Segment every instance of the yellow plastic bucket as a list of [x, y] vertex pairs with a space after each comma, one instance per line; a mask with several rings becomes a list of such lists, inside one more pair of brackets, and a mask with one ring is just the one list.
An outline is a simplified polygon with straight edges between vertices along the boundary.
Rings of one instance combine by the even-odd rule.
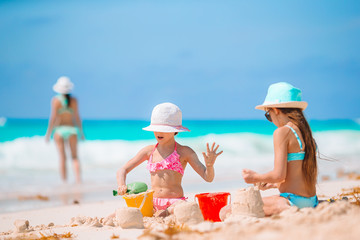
[[143, 216], [150, 217], [154, 216], [153, 215], [153, 196], [154, 190], [151, 190], [149, 191], [137, 194], [125, 195], [122, 196], [125, 200], [128, 207], [132, 207], [139, 208]]

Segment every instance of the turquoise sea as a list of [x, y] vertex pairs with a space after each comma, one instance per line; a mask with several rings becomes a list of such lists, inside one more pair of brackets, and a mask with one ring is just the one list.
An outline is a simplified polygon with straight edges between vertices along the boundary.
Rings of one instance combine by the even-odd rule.
[[[118, 140], [135, 141], [139, 140], [152, 139], [153, 135], [151, 132], [143, 131], [142, 128], [150, 124], [148, 121], [140, 120], [84, 120], [83, 123], [85, 135], [87, 140]], [[266, 135], [271, 135], [276, 127], [265, 120], [184, 120], [183, 125], [189, 128], [192, 132], [181, 134], [181, 137], [188, 138], [192, 138], [212, 134], [246, 133], [250, 133]], [[12, 141], [18, 138], [40, 136], [44, 136], [47, 128], [48, 119], [6, 119], [0, 129], [0, 142]], [[341, 130], [360, 131], [360, 125], [358, 120], [339, 119], [337, 120], [311, 120], [310, 124], [314, 132], [332, 131]]]
[[[0, 212], [16, 211], [71, 203], [75, 197], [85, 202], [113, 199], [111, 195], [112, 188], [116, 188], [116, 181], [115, 177], [117, 169], [130, 159], [144, 146], [156, 143], [152, 133], [141, 130], [150, 123], [142, 120], [84, 120], [83, 123], [86, 140], [79, 143], [79, 158], [81, 162], [84, 183], [79, 186], [74, 184], [74, 179], [70, 158], [68, 163], [69, 184], [61, 184], [58, 168], [58, 160], [57, 151], [53, 142], [46, 144], [44, 138], [47, 126], [47, 119], [10, 119], [0, 118]], [[192, 170], [190, 166], [186, 168], [183, 183], [185, 192], [194, 192], [217, 191], [246, 186], [241, 177], [241, 169], [248, 168], [262, 172], [271, 170], [273, 163], [273, 155], [272, 134], [275, 129], [273, 124], [265, 120], [184, 120], [182, 124], [192, 131], [188, 133], [180, 133], [176, 138], [179, 143], [192, 147], [203, 162], [201, 152], [205, 150], [206, 142], [216, 142], [224, 152], [217, 160], [215, 167], [216, 175], [213, 183], [207, 183]], [[319, 161], [320, 178], [325, 175], [335, 179], [337, 169], [360, 172], [360, 120], [341, 119], [343, 120], [311, 120], [310, 123], [322, 157]], [[144, 163], [128, 174], [127, 182], [138, 181], [151, 182]], [[30, 200], [24, 201], [19, 198], [38, 194], [51, 197], [49, 201]]]

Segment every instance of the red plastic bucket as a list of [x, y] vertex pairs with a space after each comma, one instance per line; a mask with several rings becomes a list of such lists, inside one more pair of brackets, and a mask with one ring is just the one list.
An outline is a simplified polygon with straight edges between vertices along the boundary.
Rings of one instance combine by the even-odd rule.
[[203, 193], [195, 195], [195, 198], [199, 199], [198, 200], [200, 209], [204, 218], [204, 220], [206, 220], [214, 222], [220, 222], [221, 220], [219, 216], [220, 209], [227, 205], [228, 201], [228, 196], [231, 194], [227, 192], [219, 192], [217, 193]]

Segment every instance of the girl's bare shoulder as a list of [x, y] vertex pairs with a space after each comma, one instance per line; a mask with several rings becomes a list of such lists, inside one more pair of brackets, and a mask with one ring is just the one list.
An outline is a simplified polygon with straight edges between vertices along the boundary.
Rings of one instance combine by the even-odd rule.
[[291, 132], [290, 128], [286, 127], [287, 126], [283, 126], [278, 128], [274, 131], [273, 137], [274, 135], [274, 138], [287, 138], [285, 137], [289, 136], [290, 130]]
[[152, 145], [150, 145], [146, 146], [139, 151], [142, 151], [147, 153], [151, 153], [155, 147], [157, 145], [154, 144]]
[[78, 106], [78, 102], [77, 98], [76, 98], [72, 96], [71, 95], [70, 102], [70, 107], [77, 107]]
[[72, 99], [70, 100], [76, 103], [78, 102], [78, 99], [76, 97], [72, 96], [70, 98]]
[[58, 108], [61, 107], [61, 103], [59, 99], [57, 97], [53, 97], [51, 101], [51, 105], [54, 107]]
[[191, 155], [195, 153], [195, 152], [191, 147], [179, 144], [177, 144], [177, 151], [179, 154], [180, 155], [185, 157]]
[[156, 145], [149, 145], [144, 147], [136, 154], [138, 155], [150, 157], [151, 154], [155, 146]]

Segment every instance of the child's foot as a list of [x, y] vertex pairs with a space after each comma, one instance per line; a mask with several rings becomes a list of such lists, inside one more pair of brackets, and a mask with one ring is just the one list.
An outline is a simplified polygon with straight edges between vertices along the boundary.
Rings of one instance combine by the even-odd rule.
[[169, 211], [166, 209], [164, 210], [159, 210], [154, 213], [154, 217], [160, 217], [164, 218], [170, 215]]

